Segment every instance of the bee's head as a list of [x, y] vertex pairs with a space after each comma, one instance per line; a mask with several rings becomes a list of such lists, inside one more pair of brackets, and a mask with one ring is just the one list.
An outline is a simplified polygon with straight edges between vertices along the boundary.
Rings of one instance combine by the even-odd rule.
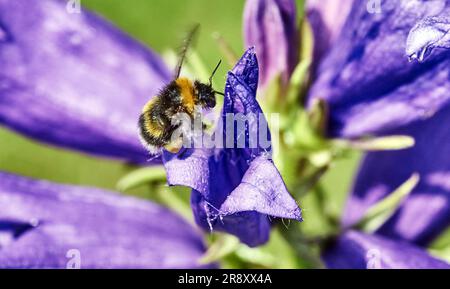
[[205, 84], [195, 80], [194, 85], [195, 89], [197, 93], [197, 98], [198, 104], [205, 108], [214, 108], [216, 104], [215, 90], [214, 90], [210, 84]]

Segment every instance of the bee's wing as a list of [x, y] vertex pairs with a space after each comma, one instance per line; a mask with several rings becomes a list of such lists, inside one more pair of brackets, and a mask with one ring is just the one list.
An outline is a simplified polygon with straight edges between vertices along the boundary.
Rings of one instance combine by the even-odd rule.
[[175, 79], [179, 78], [182, 66], [188, 49], [192, 40], [199, 28], [200, 24], [196, 24], [189, 33], [186, 39], [184, 40], [182, 48], [181, 48], [179, 61], [176, 68], [174, 78]]

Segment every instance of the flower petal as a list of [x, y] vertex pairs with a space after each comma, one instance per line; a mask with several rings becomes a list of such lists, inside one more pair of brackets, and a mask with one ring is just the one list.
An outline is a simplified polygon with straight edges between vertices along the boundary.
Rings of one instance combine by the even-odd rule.
[[299, 46], [298, 39], [299, 31], [297, 25], [296, 5], [294, 0], [247, 0], [244, 11], [244, 36], [246, 46], [255, 46], [261, 67], [261, 83], [264, 87], [271, 79], [279, 74], [283, 75], [284, 81], [288, 81], [290, 75], [298, 62], [298, 56]]
[[[307, 0], [307, 8], [308, 18], [314, 14], [314, 17], [320, 17], [315, 19], [319, 21], [322, 26], [321, 29], [329, 38], [328, 40], [331, 44], [338, 37], [350, 11], [352, 7], [354, 0], [344, 0], [340, 1], [328, 0]], [[313, 22], [312, 24], [314, 30], [314, 23], [311, 19], [308, 19]]]
[[328, 51], [339, 35], [353, 4], [353, 0], [343, 0], [339, 1], [331, 0], [307, 0], [307, 16], [312, 28], [314, 36], [314, 63], [318, 64], [323, 57]]
[[0, 122], [8, 127], [37, 140], [89, 153], [136, 162], [145, 162], [148, 155], [138, 140], [137, 121], [141, 109], [147, 100], [154, 95], [163, 84], [170, 79], [169, 72], [158, 56], [105, 21], [83, 9], [81, 14], [71, 14], [66, 11], [66, 1], [47, 0], [37, 1], [16, 0], [18, 1], [0, 0], [0, 65], [2, 69], [0, 76]]
[[408, 55], [404, 54], [409, 32], [423, 18], [433, 16], [450, 17], [450, 5], [443, 1], [416, 1], [386, 0], [381, 2], [382, 13], [368, 13], [365, 1], [357, 1], [340, 36], [318, 71], [319, 76], [310, 93], [310, 99], [324, 98], [330, 106], [330, 134], [347, 137], [355, 137], [371, 133], [381, 133], [420, 119], [428, 118], [450, 101], [450, 97], [447, 92], [449, 88], [448, 51], [436, 49], [425, 63], [408, 62]]
[[233, 190], [222, 205], [220, 209], [221, 214], [228, 215], [244, 211], [254, 211], [276, 217], [294, 219], [302, 221], [301, 211], [297, 204], [288, 191], [278, 171], [272, 161], [262, 157], [258, 157], [251, 162], [250, 166], [243, 177], [239, 186]]
[[425, 251], [406, 242], [390, 240], [390, 239], [375, 235], [368, 235], [355, 231], [348, 231], [338, 238], [324, 253], [323, 258], [328, 268], [337, 269], [449, 269], [450, 265], [443, 261], [434, 258], [429, 255]]
[[270, 223], [268, 217], [257, 212], [243, 211], [227, 216], [222, 215], [220, 209], [222, 203], [224, 203], [228, 196], [240, 183], [243, 175], [247, 169], [247, 163], [243, 158], [237, 157], [234, 151], [230, 150], [210, 150], [195, 149], [191, 150], [187, 150], [181, 155], [175, 156], [166, 152], [163, 156], [163, 159], [167, 174], [168, 184], [172, 186], [178, 185], [190, 187], [192, 188], [191, 202], [196, 222], [200, 226], [206, 230], [213, 230], [224, 231], [237, 236], [243, 242], [250, 246], [255, 246], [263, 244], [269, 239]]
[[407, 128], [396, 130], [394, 134], [410, 135], [415, 138], [416, 144], [412, 149], [399, 151], [371, 153], [367, 155], [360, 168], [353, 191], [348, 201], [344, 215], [344, 224], [349, 225], [357, 221], [369, 207], [393, 191], [414, 173], [419, 173], [421, 178], [420, 182], [393, 217], [381, 227], [377, 233], [406, 240], [425, 246], [450, 225], [450, 149], [447, 145], [450, 141], [450, 134], [445, 124], [450, 121], [450, 109], [447, 108], [436, 115], [432, 119], [411, 125]]
[[205, 248], [200, 237], [194, 229], [181, 218], [168, 210], [150, 202], [96, 189], [62, 185], [29, 179], [0, 172], [0, 257], [0, 268], [66, 268], [70, 258], [70, 252], [78, 252], [81, 268], [193, 268], [200, 267], [197, 262], [204, 252]]
[[203, 228], [211, 231], [215, 230], [219, 231], [223, 231], [236, 236], [244, 243], [251, 247], [255, 247], [264, 244], [269, 240], [270, 226], [271, 226], [270, 221], [267, 215], [261, 214], [255, 211], [243, 211], [227, 216], [221, 215], [218, 210], [213, 207], [201, 194], [193, 190], [191, 197], [191, 202], [196, 222]]
[[421, 62], [424, 61], [425, 57], [435, 48], [450, 48], [450, 19], [443, 17], [426, 17], [414, 26], [409, 33], [406, 45], [406, 54], [411, 60], [416, 59]]
[[[195, 217], [198, 224], [207, 230], [221, 230], [238, 236], [240, 240], [250, 246], [256, 246], [265, 243], [269, 236], [270, 223], [267, 215], [301, 220], [301, 212], [294, 199], [290, 196], [280, 175], [270, 158], [270, 150], [262, 148], [260, 144], [253, 148], [238, 148], [237, 143], [241, 134], [246, 144], [252, 129], [264, 129], [259, 126], [259, 120], [257, 127], [246, 122], [246, 133], [238, 134], [235, 130], [233, 137], [233, 148], [197, 149], [186, 149], [176, 155], [166, 152], [162, 155], [167, 173], [169, 185], [178, 185], [187, 186], [193, 189], [191, 201]], [[258, 64], [254, 50], [250, 48], [243, 56], [236, 66], [228, 75], [225, 91], [224, 104], [221, 121], [227, 124], [227, 114], [235, 115], [239, 113], [246, 115], [252, 113], [258, 115], [258, 120], [264, 116], [260, 107], [256, 100], [256, 92], [258, 81]], [[225, 135], [224, 140], [231, 137], [227, 133], [226, 126], [218, 126], [216, 133]]]

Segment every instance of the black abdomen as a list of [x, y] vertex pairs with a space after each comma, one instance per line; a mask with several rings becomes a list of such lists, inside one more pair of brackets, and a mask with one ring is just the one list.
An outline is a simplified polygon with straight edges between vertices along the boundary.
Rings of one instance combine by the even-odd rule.
[[180, 125], [172, 125], [172, 118], [180, 109], [181, 101], [179, 89], [173, 81], [163, 89], [159, 95], [154, 97], [146, 106], [143, 113], [140, 115], [139, 124], [140, 133], [143, 140], [149, 145], [159, 148], [166, 146], [171, 142], [171, 137], [173, 133]]

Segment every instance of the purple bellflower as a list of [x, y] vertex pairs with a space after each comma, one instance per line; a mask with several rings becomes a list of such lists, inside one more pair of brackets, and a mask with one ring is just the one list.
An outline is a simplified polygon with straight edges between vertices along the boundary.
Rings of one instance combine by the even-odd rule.
[[[441, 137], [430, 142], [430, 137], [436, 134], [445, 138], [444, 127], [438, 130], [415, 125], [408, 129], [404, 126], [430, 116], [446, 104], [445, 88], [437, 89], [448, 84], [444, 59], [445, 51], [436, 52], [440, 57], [429, 64], [408, 63], [408, 59], [420, 58], [430, 54], [433, 47], [446, 47], [446, 27], [441, 19], [432, 37], [415, 37], [408, 32], [412, 29], [418, 33], [430, 28], [429, 23], [435, 19], [420, 22], [425, 16], [439, 16], [445, 12], [446, 7], [426, 2], [407, 5], [406, 1], [381, 1], [381, 14], [368, 10], [367, 1], [307, 1], [308, 17], [313, 29], [315, 41], [313, 71], [315, 80], [309, 95], [309, 100], [320, 98], [326, 100], [330, 108], [329, 135], [344, 137], [358, 137], [373, 133], [386, 134], [406, 134], [416, 137], [416, 147], [406, 151], [369, 154], [361, 169], [355, 185], [355, 190], [344, 213], [344, 232], [326, 248], [322, 256], [328, 268], [449, 268], [448, 264], [432, 257], [407, 235], [430, 239], [440, 233], [448, 223], [448, 194], [440, 194], [436, 186], [446, 187], [445, 174], [432, 175], [434, 190], [427, 183], [426, 176], [396, 214], [374, 235], [365, 234], [348, 228], [358, 220], [370, 206], [394, 190], [416, 171], [422, 174], [436, 170], [447, 161], [442, 156], [438, 161], [428, 157], [446, 151], [443, 147], [423, 155], [427, 146], [446, 143]], [[264, 59], [261, 68], [266, 83], [277, 74], [273, 71], [281, 71], [278, 60], [290, 58], [285, 50], [287, 22], [276, 21], [275, 7], [280, 7], [280, 1], [248, 1], [244, 17], [246, 24], [244, 31], [247, 43], [255, 44], [259, 57]], [[443, 122], [444, 116], [431, 118], [435, 124]], [[433, 209], [426, 210], [427, 200], [431, 202]], [[421, 138], [416, 134], [421, 131], [427, 132]], [[283, 10], [285, 15], [295, 12]], [[281, 49], [277, 47], [272, 43], [280, 43]], [[399, 223], [399, 214], [404, 216]]]
[[69, 14], [66, 10], [66, 1], [50, 0], [35, 1], [17, 0], [0, 0], [0, 99], [0, 121], [9, 128], [40, 141], [92, 154], [100, 155], [137, 163], [145, 163], [148, 158], [145, 150], [136, 137], [137, 132], [136, 121], [143, 106], [150, 97], [157, 93], [161, 86], [170, 80], [170, 73], [156, 54], [100, 18], [83, 9], [81, 13]]
[[[65, 1], [45, 0], [30, 3], [24, 0], [14, 1], [0, 0], [0, 62], [3, 68], [0, 74], [0, 121], [10, 128], [38, 140], [80, 151], [143, 164], [148, 157], [138, 140], [137, 125], [139, 114], [145, 102], [170, 80], [170, 74], [157, 55], [147, 49], [95, 15], [84, 10], [79, 14], [68, 14], [65, 8]], [[179, 155], [163, 154], [169, 185], [184, 185], [193, 188], [192, 205], [196, 221], [204, 228], [222, 230], [236, 235], [245, 243], [251, 246], [259, 245], [269, 240], [270, 217], [275, 217], [301, 220], [301, 211], [294, 199], [290, 196], [279, 173], [268, 155], [257, 149], [235, 149], [213, 150], [202, 149], [185, 151]], [[255, 98], [258, 81], [258, 66], [254, 50], [250, 48], [228, 76], [223, 113], [263, 113]]]
[[326, 100], [330, 108], [330, 134], [334, 136], [355, 137], [370, 134], [380, 134], [416, 121], [430, 118], [442, 107], [449, 103], [450, 98], [447, 92], [449, 88], [447, 64], [448, 49], [435, 49], [425, 63], [408, 62], [409, 55], [405, 54], [409, 32], [417, 23], [427, 17], [433, 16], [448, 17], [450, 8], [446, 1], [396, 1], [380, 1], [381, 13], [369, 13], [365, 1], [356, 1], [338, 38], [324, 60], [318, 71], [318, 77], [310, 92], [310, 99], [319, 98]]
[[366, 156], [361, 166], [351, 195], [348, 201], [343, 220], [345, 225], [350, 225], [359, 219], [365, 210], [391, 192], [412, 174], [417, 171], [421, 176], [421, 181], [398, 211], [396, 215], [380, 228], [379, 232], [388, 236], [413, 242], [420, 245], [427, 245], [450, 225], [450, 183], [449, 179], [450, 165], [450, 150], [446, 145], [450, 140], [450, 134], [444, 124], [450, 119], [450, 111], [448, 108], [441, 111], [427, 121], [420, 122], [405, 128], [399, 129], [394, 132], [413, 136], [417, 142], [413, 148], [397, 152], [381, 152], [371, 153]]
[[199, 260], [205, 250], [201, 235], [180, 217], [165, 208], [147, 201], [97, 189], [56, 184], [44, 181], [39, 181], [0, 172], [0, 257], [0, 268], [185, 268], [201, 268]]
[[[370, 153], [364, 159], [344, 213], [343, 224], [346, 229], [359, 220], [366, 210], [401, 184], [414, 172], [420, 173], [421, 180], [394, 215], [374, 234], [370, 235], [347, 229], [330, 244], [322, 255], [329, 268], [448, 268], [447, 264], [431, 257], [423, 248], [448, 227], [450, 218], [449, 193], [450, 152], [445, 145], [450, 139], [444, 124], [449, 114], [448, 25], [450, 1], [418, 1], [380, 0], [380, 13], [368, 10], [366, 1], [348, 1], [352, 6], [345, 24], [336, 17], [326, 15], [322, 5], [310, 3], [310, 18], [319, 16], [318, 26], [311, 20], [315, 38], [314, 80], [308, 98], [309, 102], [319, 98], [325, 100], [329, 107], [328, 135], [349, 138], [371, 135], [407, 134], [415, 138], [417, 145], [405, 151]], [[0, 122], [13, 130], [40, 141], [88, 153], [142, 164], [149, 158], [137, 139], [136, 121], [145, 102], [170, 80], [170, 73], [157, 55], [101, 19], [85, 10], [80, 14], [67, 14], [65, 1], [51, 0], [0, 0]], [[172, 213], [151, 203], [88, 188], [72, 187], [31, 180], [2, 173], [0, 177], [0, 201], [6, 209], [0, 212], [0, 267], [66, 267], [68, 258], [79, 248], [82, 268], [169, 267], [198, 267], [198, 259], [204, 251], [199, 235]], [[268, 241], [271, 217], [301, 220], [301, 212], [266, 151], [261, 149], [185, 149], [176, 155], [164, 153], [163, 158], [169, 184], [192, 187], [191, 201], [196, 221], [203, 229], [225, 231], [235, 235], [251, 247]], [[278, 74], [287, 79], [296, 63], [298, 47], [294, 0], [248, 0], [245, 14], [245, 38], [248, 44], [255, 45], [261, 64], [261, 83], [265, 85]], [[255, 50], [250, 48], [228, 75], [222, 118], [228, 113], [262, 113], [256, 98], [259, 73]]]
[[363, 161], [344, 213], [343, 224], [346, 229], [356, 223], [368, 208], [385, 197], [414, 173], [418, 173], [422, 179], [392, 217], [373, 236], [353, 231], [346, 231], [324, 254], [324, 259], [330, 268], [365, 268], [376, 262], [375, 267], [386, 268], [449, 268], [447, 264], [430, 257], [421, 247], [427, 245], [450, 225], [449, 185], [450, 153], [447, 145], [450, 134], [444, 125], [450, 114], [448, 92], [450, 88], [448, 64], [449, 50], [439, 48], [448, 48], [448, 20], [450, 16], [450, 1], [380, 1], [381, 13], [369, 13], [365, 1], [356, 1], [339, 36], [325, 56], [318, 71], [317, 78], [310, 92], [310, 99], [319, 98], [325, 99], [330, 107], [329, 135], [343, 137], [359, 137], [370, 134], [383, 135], [409, 135], [415, 139], [415, 147], [401, 151], [369, 153]]
[[320, 61], [334, 43], [338, 37], [342, 27], [346, 20], [352, 6], [354, 0], [343, 0], [339, 1], [331, 0], [308, 0], [306, 3], [306, 9], [307, 17], [312, 28], [314, 40], [313, 70], [315, 71], [319, 65]]
[[328, 268], [333, 269], [342, 269], [346, 268], [355, 269], [450, 269], [450, 265], [443, 261], [431, 257], [426, 251], [407, 242], [403, 241], [394, 240], [377, 235], [372, 235], [366, 234], [356, 231], [350, 230], [341, 235], [335, 243], [324, 253], [323, 257]]
[[254, 45], [261, 66], [260, 77], [261, 86], [265, 86], [276, 76], [281, 75], [283, 83], [287, 83], [291, 74], [295, 67], [298, 61], [299, 47], [299, 31], [298, 27], [296, 6], [294, 0], [247, 0], [244, 11], [244, 42], [248, 48]]
[[340, 1], [328, 0], [308, 0], [306, 3], [306, 8], [308, 19], [311, 23], [315, 36], [322, 40], [314, 41], [318, 44], [322, 45], [324, 49], [329, 49], [339, 35], [342, 27], [351, 9], [354, 0], [344, 0]]
[[[269, 217], [287, 218], [301, 221], [301, 211], [296, 202], [289, 193], [277, 169], [270, 158], [270, 154], [263, 149], [237, 148], [238, 137], [234, 135], [234, 148], [214, 149], [190, 149], [174, 155], [165, 152], [164, 163], [166, 168], [169, 184], [187, 186], [193, 188], [191, 201], [197, 223], [205, 229], [225, 231], [239, 237], [241, 241], [250, 246], [256, 246], [264, 243], [269, 239], [270, 223]], [[222, 112], [222, 121], [226, 124], [226, 114], [251, 113], [258, 114], [262, 117], [262, 111], [256, 100], [256, 92], [258, 84], [258, 63], [254, 49], [250, 48], [245, 53], [227, 77], [224, 104]], [[222, 128], [225, 135], [226, 127]], [[248, 142], [248, 132], [245, 140]], [[251, 127], [247, 123], [247, 130]]]
[[[17, 0], [0, 0], [0, 122], [13, 130], [40, 141], [92, 154], [138, 163], [145, 163], [149, 156], [138, 140], [136, 122], [143, 105], [170, 79], [170, 73], [158, 56], [105, 21], [84, 9], [79, 15], [66, 12], [66, 1], [50, 0], [35, 1]], [[79, 258], [81, 268], [199, 268], [198, 260], [205, 251], [200, 234], [173, 213], [155, 204], [94, 189], [53, 184], [0, 173], [0, 268], [66, 268], [70, 258]]]

